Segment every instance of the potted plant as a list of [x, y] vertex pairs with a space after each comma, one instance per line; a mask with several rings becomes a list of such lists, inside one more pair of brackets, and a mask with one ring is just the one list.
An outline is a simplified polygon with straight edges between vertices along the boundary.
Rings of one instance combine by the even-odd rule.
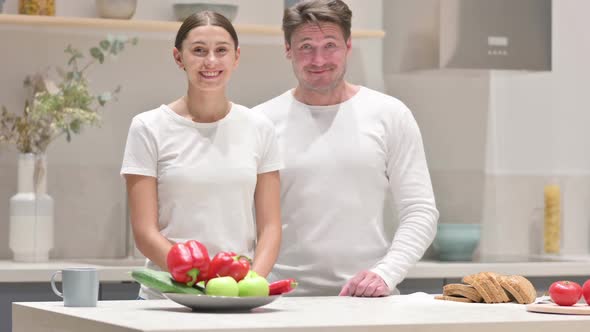
[[49, 71], [28, 76], [24, 81], [24, 86], [31, 92], [25, 103], [24, 111], [20, 114], [10, 112], [3, 106], [0, 115], [0, 143], [14, 144], [19, 152], [18, 169], [18, 192], [10, 199], [10, 225], [9, 244], [16, 261], [47, 261], [49, 251], [53, 246], [53, 200], [46, 192], [46, 151], [51, 142], [64, 135], [68, 142], [85, 127], [98, 125], [101, 119], [99, 111], [106, 103], [116, 98], [120, 91], [119, 86], [110, 91], [97, 94], [91, 93], [87, 72], [93, 65], [103, 64], [108, 57], [116, 55], [123, 51], [128, 44], [135, 45], [138, 38], [129, 39], [122, 37], [110, 37], [99, 42], [97, 46], [91, 47], [86, 55], [70, 45], [64, 51], [68, 58], [65, 68], [55, 67], [56, 80], [51, 79]]

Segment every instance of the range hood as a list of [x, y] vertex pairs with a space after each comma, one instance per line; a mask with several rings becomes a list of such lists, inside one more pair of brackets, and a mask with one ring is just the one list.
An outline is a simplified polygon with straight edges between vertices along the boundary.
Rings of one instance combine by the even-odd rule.
[[440, 0], [440, 35], [439, 62], [440, 68], [461, 69], [496, 69], [542, 71], [551, 71], [551, 0]]

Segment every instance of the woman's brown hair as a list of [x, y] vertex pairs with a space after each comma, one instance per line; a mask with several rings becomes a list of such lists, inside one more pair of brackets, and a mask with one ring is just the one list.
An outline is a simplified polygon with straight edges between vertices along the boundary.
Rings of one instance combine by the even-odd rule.
[[183, 22], [177, 33], [175, 41], [175, 47], [180, 50], [182, 49], [182, 43], [186, 38], [188, 34], [192, 29], [203, 26], [217, 26], [226, 30], [230, 35], [234, 42], [234, 49], [237, 49], [239, 44], [237, 34], [231, 22], [224, 16], [216, 12], [210, 11], [202, 11], [193, 14], [186, 18]]

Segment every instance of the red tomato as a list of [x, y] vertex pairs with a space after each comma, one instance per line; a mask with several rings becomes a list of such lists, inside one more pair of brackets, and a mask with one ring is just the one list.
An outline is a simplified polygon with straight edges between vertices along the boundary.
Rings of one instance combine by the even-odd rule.
[[586, 302], [586, 303], [590, 305], [590, 279], [583, 284], [583, 295]]
[[570, 281], [557, 281], [552, 284], [549, 289], [549, 294], [552, 300], [557, 304], [561, 306], [572, 306], [578, 302], [582, 295], [582, 287], [578, 283]]

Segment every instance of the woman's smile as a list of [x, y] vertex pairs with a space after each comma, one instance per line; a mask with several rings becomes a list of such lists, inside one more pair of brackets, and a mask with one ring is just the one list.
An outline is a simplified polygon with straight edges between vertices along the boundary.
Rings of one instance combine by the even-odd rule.
[[220, 71], [201, 71], [199, 72], [202, 77], [206, 79], [214, 79], [220, 76], [223, 71], [219, 70]]

